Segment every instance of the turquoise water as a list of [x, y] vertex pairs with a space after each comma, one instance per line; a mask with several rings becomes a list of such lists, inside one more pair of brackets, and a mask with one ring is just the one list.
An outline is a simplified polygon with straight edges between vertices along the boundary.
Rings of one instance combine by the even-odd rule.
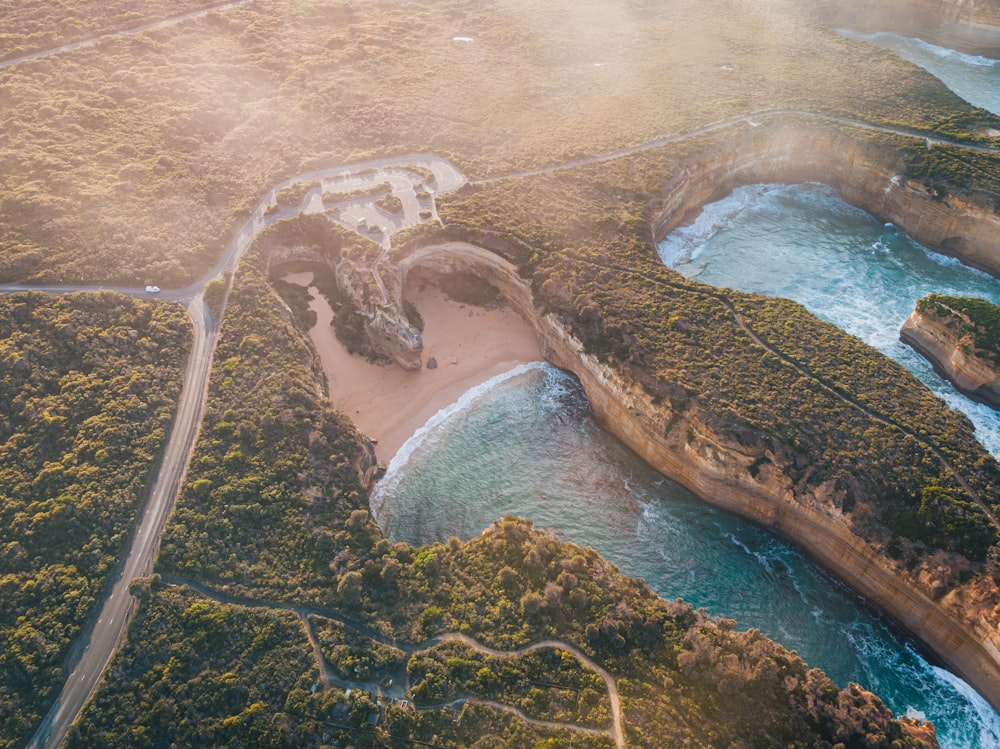
[[[520, 515], [568, 540], [594, 547], [628, 574], [641, 577], [666, 599], [680, 597], [717, 615], [735, 618], [741, 628], [757, 627], [842, 683], [854, 681], [878, 693], [895, 712], [934, 720], [942, 748], [1000, 748], [1000, 716], [964, 682], [923, 658], [915, 645], [838, 582], [776, 536], [740, 518], [707, 505], [651, 469], [595, 422], [576, 381], [546, 364], [521, 367], [465, 394], [462, 400], [435, 416], [401, 451], [372, 495], [372, 510], [391, 538], [416, 543], [471, 537], [508, 512]], [[923, 249], [896, 230], [845, 204], [828, 187], [758, 185], [737, 190], [732, 196], [708, 207], [694, 224], [671, 235], [659, 248], [666, 264], [708, 283], [791, 298], [901, 362], [952, 406], [969, 414], [985, 447], [1000, 457], [1000, 415], [957, 394], [924, 360], [898, 341], [898, 330], [918, 298], [930, 292], [975, 295], [1000, 303], [1000, 282]], [[931, 72], [970, 103], [1000, 114], [1000, 63], [889, 34], [852, 35], [893, 50]]]
[[755, 185], [736, 189], [729, 197], [707, 206], [695, 222], [672, 233], [658, 247], [663, 261], [686, 276], [714, 285], [795, 299], [816, 315], [862, 339], [906, 367], [952, 407], [967, 414], [975, 426], [979, 441], [996, 456], [1000, 456], [1000, 413], [966, 398], [935, 373], [929, 362], [898, 340], [898, 330], [920, 297], [932, 292], [980, 297], [1000, 304], [1000, 281], [949, 258], [932, 253], [890, 225], [882, 225], [870, 215], [843, 202], [832, 189], [819, 185]]
[[373, 513], [391, 538], [417, 544], [454, 537], [468, 539], [508, 512], [532, 519], [537, 527], [551, 529], [561, 538], [594, 547], [628, 574], [641, 577], [665, 599], [680, 597], [715, 614], [734, 618], [741, 628], [756, 627], [828, 673], [841, 685], [853, 680], [878, 693], [894, 711], [934, 720], [943, 747], [1000, 747], [1000, 718], [967, 684], [931, 664], [917, 652], [913, 643], [863, 605], [849, 590], [776, 536], [736, 516], [710, 507], [645, 464], [594, 420], [577, 381], [547, 364], [523, 366], [467, 393], [462, 400], [439, 414], [406, 444], [372, 495]]
[[946, 86], [968, 102], [996, 114], [1000, 114], [1000, 60], [966, 54], [946, 48], [930, 44], [921, 40], [888, 33], [865, 34], [851, 31], [840, 31], [844, 36], [865, 41], [895, 52], [900, 56], [926, 70], [943, 82]]

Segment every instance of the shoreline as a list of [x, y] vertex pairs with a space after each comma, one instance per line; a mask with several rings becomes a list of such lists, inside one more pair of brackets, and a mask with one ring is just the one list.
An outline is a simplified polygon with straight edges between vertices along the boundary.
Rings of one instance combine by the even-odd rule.
[[[405, 442], [437, 412], [455, 402], [468, 390], [521, 364], [544, 360], [535, 330], [507, 304], [490, 309], [459, 303], [447, 298], [441, 289], [425, 280], [408, 283], [404, 296], [416, 306], [424, 321], [422, 368], [408, 372], [393, 364], [379, 365], [349, 353], [336, 337], [331, 324], [333, 313], [327, 301], [311, 285], [312, 273], [286, 274], [285, 280], [308, 287], [313, 298], [309, 306], [317, 315], [317, 324], [307, 332], [318, 352], [328, 382], [330, 403], [350, 419], [360, 431], [372, 440], [379, 465], [387, 466]], [[433, 357], [438, 367], [431, 369], [426, 365]]]

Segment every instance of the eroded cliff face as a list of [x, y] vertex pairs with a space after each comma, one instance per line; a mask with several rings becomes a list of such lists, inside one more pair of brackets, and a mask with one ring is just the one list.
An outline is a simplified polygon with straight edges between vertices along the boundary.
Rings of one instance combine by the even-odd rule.
[[267, 273], [272, 276], [275, 268], [287, 263], [304, 262], [322, 264], [334, 271], [338, 288], [350, 298], [355, 309], [363, 318], [366, 333], [373, 353], [381, 354], [407, 370], [419, 369], [422, 363], [422, 339], [419, 331], [410, 324], [402, 310], [400, 300], [399, 271], [394, 266], [383, 264], [377, 266], [387, 277], [375, 279], [372, 263], [362, 256], [342, 251], [339, 247], [334, 250], [308, 245], [278, 246], [268, 251], [264, 259]]
[[939, 373], [954, 384], [956, 388], [974, 400], [984, 403], [1000, 411], [1000, 371], [990, 363], [964, 350], [956, 333], [938, 316], [922, 314], [916, 309], [904, 323], [900, 332], [900, 338], [930, 361]]
[[1000, 706], [1000, 636], [996, 625], [1000, 618], [997, 590], [980, 580], [943, 591], [931, 569], [905, 570], [853, 533], [831, 486], [795, 487], [791, 479], [790, 457], [763, 440], [738, 440], [724, 436], [716, 426], [716, 420], [693, 401], [676, 410], [669, 402], [654, 403], [649, 394], [629, 376], [587, 354], [562, 321], [552, 314], [543, 314], [535, 307], [531, 291], [512, 264], [483, 248], [457, 242], [418, 249], [399, 263], [403, 275], [417, 267], [444, 272], [459, 270], [476, 272], [498, 287], [520, 314], [536, 328], [546, 360], [577, 375], [598, 418], [634, 451], [659, 471], [689, 488], [707, 502], [741, 514], [788, 537], [925, 642], [947, 663], [978, 689], [995, 706]]
[[817, 18], [825, 24], [837, 28], [849, 28], [866, 33], [893, 32], [906, 36], [917, 37], [934, 44], [974, 54], [1000, 58], [1000, 5], [990, 0], [890, 0], [886, 2], [873, 2], [869, 0], [818, 0], [812, 8]]
[[921, 183], [904, 179], [901, 160], [894, 152], [854, 140], [835, 130], [804, 127], [760, 127], [736, 139], [726, 149], [708, 153], [685, 165], [677, 179], [665, 187], [662, 195], [654, 202], [652, 224], [657, 240], [696, 214], [706, 204], [729, 194], [737, 186], [759, 183], [776, 182], [795, 183], [811, 181], [826, 183], [840, 192], [844, 200], [904, 229], [912, 238], [929, 247], [989, 273], [1000, 277], [1000, 216], [971, 197], [956, 195], [936, 196]]
[[940, 591], [931, 570], [907, 571], [854, 534], [827, 486], [794, 489], [786, 471], [788, 464], [765, 448], [751, 449], [712, 430], [710, 418], [695, 404], [681, 413], [671, 413], [668, 406], [653, 404], [643, 389], [588, 355], [553, 316], [546, 316], [538, 321], [544, 354], [549, 361], [577, 375], [598, 418], [632, 449], [660, 472], [684, 485], [706, 501], [749, 518], [792, 539], [818, 561], [916, 635], [996, 706], [1000, 703], [1000, 640], [996, 588], [979, 581]]

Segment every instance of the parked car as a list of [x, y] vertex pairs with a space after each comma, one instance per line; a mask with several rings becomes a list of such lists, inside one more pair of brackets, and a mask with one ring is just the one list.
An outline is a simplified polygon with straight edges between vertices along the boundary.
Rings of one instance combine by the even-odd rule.
[[156, 293], [160, 292], [160, 288], [158, 286], [152, 285], [147, 285], [144, 290], [148, 293]]

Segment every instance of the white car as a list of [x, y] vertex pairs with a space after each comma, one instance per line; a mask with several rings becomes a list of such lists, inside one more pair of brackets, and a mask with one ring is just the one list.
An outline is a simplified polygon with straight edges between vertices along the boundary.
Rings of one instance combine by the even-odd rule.
[[156, 293], [160, 292], [160, 288], [158, 286], [152, 285], [147, 285], [144, 290], [148, 293]]

